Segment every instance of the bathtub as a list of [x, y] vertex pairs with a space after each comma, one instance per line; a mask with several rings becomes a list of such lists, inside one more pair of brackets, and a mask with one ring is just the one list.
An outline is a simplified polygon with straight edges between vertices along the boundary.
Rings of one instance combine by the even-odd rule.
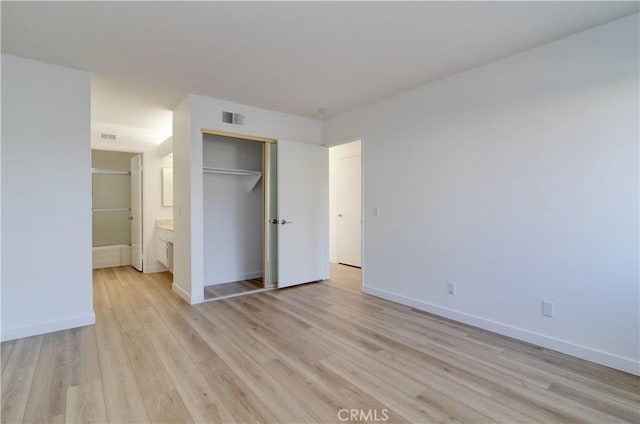
[[113, 245], [107, 246], [93, 247], [92, 253], [93, 263], [93, 269], [131, 265], [131, 249], [130, 245]]

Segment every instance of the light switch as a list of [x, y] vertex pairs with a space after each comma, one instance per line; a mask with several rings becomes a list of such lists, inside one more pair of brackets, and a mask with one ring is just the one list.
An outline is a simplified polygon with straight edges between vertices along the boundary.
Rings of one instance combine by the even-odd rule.
[[379, 209], [378, 207], [374, 207], [373, 210], [373, 216], [375, 217], [379, 216]]

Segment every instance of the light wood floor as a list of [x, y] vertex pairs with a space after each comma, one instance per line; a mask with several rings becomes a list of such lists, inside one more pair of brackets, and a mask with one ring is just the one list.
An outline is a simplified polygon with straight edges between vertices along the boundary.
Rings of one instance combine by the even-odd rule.
[[330, 263], [330, 279], [332, 283], [337, 283], [339, 288], [353, 292], [361, 293], [362, 289], [362, 273], [360, 268], [340, 264]]
[[262, 278], [256, 279], [219, 284], [205, 287], [204, 296], [206, 300], [253, 291], [259, 290], [264, 288], [264, 284]]
[[2, 343], [2, 422], [78, 422], [107, 421], [121, 423], [168, 422], [260, 422], [275, 423], [340, 422], [338, 414], [343, 407], [375, 411], [379, 419], [388, 416], [390, 422], [453, 422], [482, 423], [548, 422], [587, 423], [639, 422], [640, 378], [439, 318], [359, 293], [353, 286], [358, 270], [333, 266], [331, 281], [238, 297], [190, 307], [171, 292], [168, 274], [143, 275], [127, 267], [97, 270], [93, 273], [97, 325]]

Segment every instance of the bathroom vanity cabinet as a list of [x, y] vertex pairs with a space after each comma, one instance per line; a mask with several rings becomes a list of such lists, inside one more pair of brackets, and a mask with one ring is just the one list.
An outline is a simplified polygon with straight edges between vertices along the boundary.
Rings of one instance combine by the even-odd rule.
[[156, 252], [157, 260], [164, 265], [169, 268], [169, 271], [173, 272], [173, 222], [169, 220], [161, 220], [156, 223]]

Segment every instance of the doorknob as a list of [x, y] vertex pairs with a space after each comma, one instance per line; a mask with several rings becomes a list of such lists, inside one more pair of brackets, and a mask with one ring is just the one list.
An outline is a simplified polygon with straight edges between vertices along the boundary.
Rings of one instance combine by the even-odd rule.
[[292, 221], [288, 221], [284, 219], [282, 219], [280, 223], [282, 225], [291, 224], [294, 222]]
[[271, 224], [278, 224], [278, 219], [275, 219], [275, 218], [269, 221]]

